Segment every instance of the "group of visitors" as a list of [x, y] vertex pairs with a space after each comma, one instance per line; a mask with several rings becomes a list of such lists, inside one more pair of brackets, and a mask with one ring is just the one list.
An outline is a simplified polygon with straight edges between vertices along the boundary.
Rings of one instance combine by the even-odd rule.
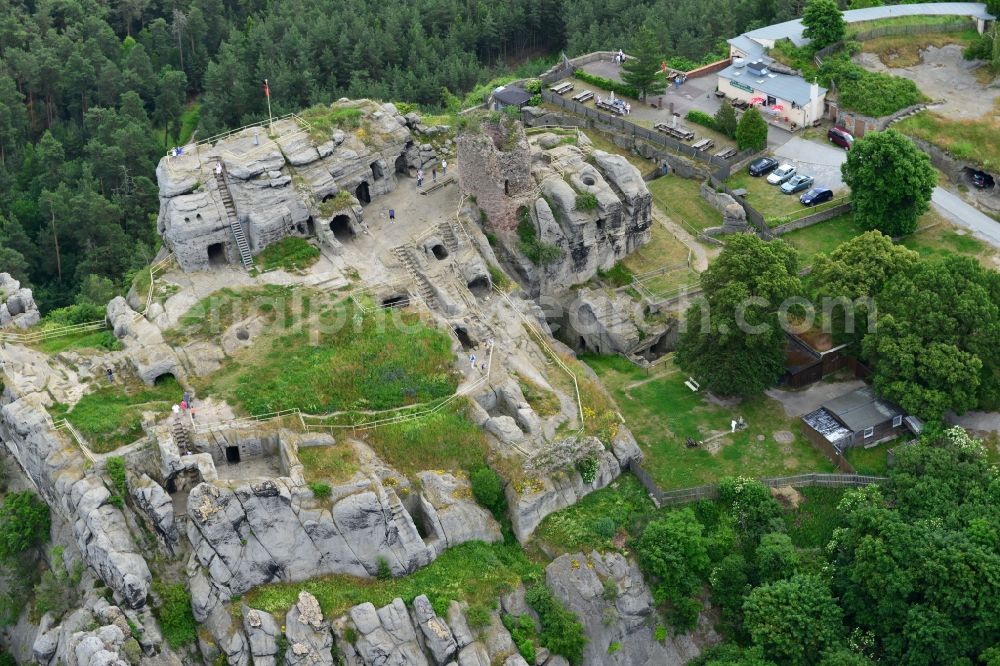
[[187, 414], [189, 413], [192, 420], [197, 416], [194, 407], [194, 398], [190, 391], [185, 391], [179, 404], [174, 404], [172, 407], [172, 413], [176, 416], [182, 413]]
[[623, 64], [625, 60], [625, 56], [624, 51], [620, 49], [614, 57], [616, 64]]
[[170, 149], [168, 153], [169, 157], [178, 157], [183, 155], [183, 147], [175, 146]]
[[599, 94], [596, 98], [596, 105], [599, 107], [603, 105], [611, 105], [615, 107], [624, 115], [629, 115], [631, 110], [631, 105], [623, 100], [615, 97], [614, 91], [612, 91], [610, 97], [606, 99], [602, 98]]
[[[421, 166], [416, 173], [416, 185], [418, 189], [423, 187], [425, 175], [423, 168]], [[442, 176], [446, 176], [447, 172], [448, 164], [447, 160], [441, 160], [441, 168]], [[436, 164], [432, 166], [432, 182], [436, 184], [437, 176], [437, 166]]]

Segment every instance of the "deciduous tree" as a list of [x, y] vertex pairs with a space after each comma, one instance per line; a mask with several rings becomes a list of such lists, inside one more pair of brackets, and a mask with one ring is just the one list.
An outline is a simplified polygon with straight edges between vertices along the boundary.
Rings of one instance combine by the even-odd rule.
[[911, 233], [916, 229], [918, 218], [928, 210], [931, 196], [937, 180], [928, 155], [917, 148], [910, 139], [890, 129], [883, 132], [872, 132], [855, 141], [841, 169], [844, 182], [851, 188], [855, 217], [867, 229], [877, 229], [890, 236], [896, 237]]
[[745, 626], [755, 645], [760, 646], [768, 657], [780, 664], [801, 665], [817, 664], [825, 650], [838, 644], [843, 636], [842, 612], [832, 595], [829, 583], [817, 575], [798, 574], [789, 579], [761, 586], [752, 591], [744, 604]]
[[738, 124], [738, 120], [733, 106], [727, 102], [723, 102], [719, 108], [715, 115], [715, 119], [720, 131], [730, 138], [735, 138]]
[[751, 107], [744, 113], [736, 127], [735, 137], [740, 150], [750, 149], [763, 150], [767, 143], [767, 124], [756, 107]]
[[842, 40], [846, 30], [846, 24], [835, 0], [809, 0], [803, 12], [802, 22], [805, 27], [803, 35], [811, 40], [811, 44], [818, 49]]

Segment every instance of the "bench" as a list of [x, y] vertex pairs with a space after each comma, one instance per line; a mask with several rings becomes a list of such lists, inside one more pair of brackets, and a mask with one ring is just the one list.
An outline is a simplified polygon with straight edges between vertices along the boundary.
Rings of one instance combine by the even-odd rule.
[[714, 146], [714, 141], [709, 138], [703, 138], [698, 141], [692, 145], [692, 149], [693, 148], [701, 152], [705, 152]]
[[653, 126], [657, 130], [675, 138], [685, 141], [689, 141], [693, 139], [695, 135], [692, 131], [679, 127], [673, 127], [663, 123], [659, 123]]
[[569, 82], [563, 82], [550, 87], [550, 89], [557, 94], [562, 95], [568, 92], [574, 88], [573, 84]]
[[601, 100], [596, 102], [596, 106], [600, 108], [608, 111], [617, 115], [624, 115], [624, 109], [612, 103]]
[[574, 101], [582, 103], [594, 98], [594, 91], [587, 90], [579, 93], [572, 98]]
[[723, 159], [727, 159], [737, 154], [737, 152], [735, 148], [730, 147], [722, 150], [714, 154], [714, 157], [722, 158]]

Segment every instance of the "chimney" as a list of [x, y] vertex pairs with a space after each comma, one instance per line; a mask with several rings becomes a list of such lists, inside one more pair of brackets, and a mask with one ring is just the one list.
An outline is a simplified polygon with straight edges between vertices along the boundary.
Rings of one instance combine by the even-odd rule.
[[810, 94], [810, 101], [815, 100], [819, 95], [819, 88], [818, 83], [814, 80], [811, 85]]

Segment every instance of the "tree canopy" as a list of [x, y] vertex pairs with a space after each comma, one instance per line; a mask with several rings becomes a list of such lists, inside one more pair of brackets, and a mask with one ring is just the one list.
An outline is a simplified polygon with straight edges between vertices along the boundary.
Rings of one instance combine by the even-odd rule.
[[710, 390], [726, 395], [753, 395], [774, 384], [783, 372], [785, 335], [779, 324], [778, 309], [785, 300], [800, 294], [802, 288], [797, 272], [797, 257], [795, 250], [780, 240], [767, 242], [752, 234], [736, 234], [728, 238], [726, 246], [717, 258], [701, 276], [704, 299], [692, 305], [686, 315], [686, 325], [677, 345], [676, 362]]
[[662, 93], [666, 86], [666, 80], [661, 73], [661, 63], [663, 55], [653, 32], [648, 28], [644, 27], [637, 36], [629, 58], [623, 63], [621, 76], [624, 82], [634, 86], [640, 93], [641, 99], [645, 99], [648, 94]]
[[835, 0], [809, 0], [803, 12], [802, 22], [805, 27], [803, 35], [811, 40], [811, 45], [818, 49], [842, 40], [846, 31], [846, 25], [841, 12]]
[[890, 129], [883, 132], [872, 132], [855, 141], [841, 169], [844, 182], [851, 188], [855, 218], [867, 229], [877, 229], [890, 236], [896, 237], [911, 233], [916, 229], [917, 219], [928, 210], [933, 189], [937, 181], [935, 172], [926, 153], [918, 149], [909, 138]]
[[746, 110], [736, 126], [735, 137], [740, 150], [750, 149], [763, 150], [767, 143], [767, 123], [756, 107], [752, 107]]

